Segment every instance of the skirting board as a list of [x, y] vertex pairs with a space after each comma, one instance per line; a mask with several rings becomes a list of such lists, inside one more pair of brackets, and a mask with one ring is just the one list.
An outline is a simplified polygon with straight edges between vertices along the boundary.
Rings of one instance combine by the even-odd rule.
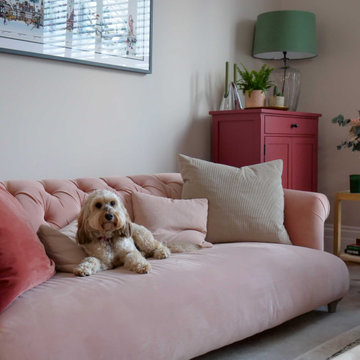
[[[360, 238], [360, 227], [348, 226], [343, 225], [342, 227], [341, 225], [341, 252], [343, 252], [346, 246], [347, 245], [356, 242], [356, 238]], [[325, 224], [325, 230], [324, 228], [325, 238], [325, 250], [332, 253], [333, 251], [333, 224]]]

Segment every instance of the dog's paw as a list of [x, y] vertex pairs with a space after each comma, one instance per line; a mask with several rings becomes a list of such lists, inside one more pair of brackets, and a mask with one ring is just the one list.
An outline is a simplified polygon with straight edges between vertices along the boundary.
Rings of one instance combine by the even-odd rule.
[[149, 273], [151, 269], [151, 267], [150, 263], [146, 262], [142, 263], [140, 263], [136, 264], [135, 269], [134, 269], [136, 273], [143, 274]]
[[86, 266], [81, 265], [74, 268], [73, 273], [74, 275], [83, 277], [88, 276], [92, 274], [92, 272], [90, 268]]
[[153, 257], [156, 259], [164, 259], [169, 257], [171, 252], [170, 253], [170, 249], [164, 246], [162, 246], [160, 247], [154, 251]]

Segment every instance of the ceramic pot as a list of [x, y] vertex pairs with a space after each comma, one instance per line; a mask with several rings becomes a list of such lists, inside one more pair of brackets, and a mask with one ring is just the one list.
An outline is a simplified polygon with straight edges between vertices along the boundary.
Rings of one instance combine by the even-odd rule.
[[254, 90], [251, 92], [251, 96], [249, 96], [248, 91], [245, 91], [245, 107], [247, 108], [251, 108], [256, 107], [254, 108], [261, 107], [265, 107], [266, 99], [265, 93], [261, 90]]
[[284, 107], [284, 100], [285, 100], [284, 96], [270, 96], [269, 99], [269, 106], [276, 107]]
[[353, 174], [351, 175], [350, 176], [350, 192], [353, 193], [360, 193], [360, 175], [358, 174]]

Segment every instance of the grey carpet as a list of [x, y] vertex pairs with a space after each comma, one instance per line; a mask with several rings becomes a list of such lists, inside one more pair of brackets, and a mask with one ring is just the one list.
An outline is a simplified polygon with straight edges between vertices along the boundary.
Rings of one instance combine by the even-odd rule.
[[[351, 279], [350, 290], [347, 296], [339, 303], [337, 312], [330, 314], [323, 308], [318, 309], [289, 321], [279, 326], [244, 340], [214, 351], [196, 358], [198, 360], [293, 360], [326, 342], [356, 327], [360, 324], [360, 264], [352, 264], [348, 264]], [[327, 357], [315, 357], [310, 360], [325, 360]]]

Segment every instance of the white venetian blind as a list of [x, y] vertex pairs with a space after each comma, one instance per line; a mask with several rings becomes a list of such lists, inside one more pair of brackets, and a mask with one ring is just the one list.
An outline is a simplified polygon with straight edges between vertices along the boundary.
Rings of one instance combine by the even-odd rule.
[[45, 52], [52, 55], [65, 56], [67, 52], [71, 51], [71, 56], [85, 59], [96, 54], [103, 56], [118, 56], [139, 59], [149, 55], [150, 0], [44, 0], [44, 22], [43, 39]]

